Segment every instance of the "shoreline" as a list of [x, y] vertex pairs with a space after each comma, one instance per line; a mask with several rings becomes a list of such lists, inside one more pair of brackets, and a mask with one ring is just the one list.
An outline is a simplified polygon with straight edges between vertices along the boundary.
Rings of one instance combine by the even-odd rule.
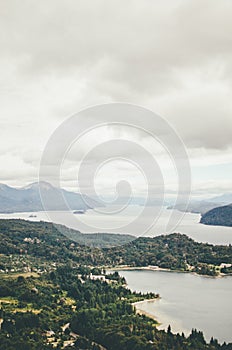
[[134, 302], [130, 305], [133, 305], [135, 309], [136, 313], [137, 314], [139, 315], [148, 317], [154, 320], [156, 324], [156, 327], [158, 327], [162, 325], [162, 324], [155, 315], [151, 313], [140, 308], [139, 307], [140, 304], [144, 304], [146, 302], [154, 302], [160, 299], [160, 296], [159, 298], [145, 299], [142, 300], [137, 302]]
[[188, 271], [174, 270], [166, 268], [155, 267], [149, 266], [134, 266], [124, 265], [120, 266], [119, 264], [119, 266], [107, 268], [108, 271], [124, 271], [122, 270], [129, 271], [141, 270], [154, 271], [166, 272], [177, 273], [186, 273], [198, 276], [209, 278], [221, 278], [225, 277], [232, 276], [232, 273], [228, 274], [224, 274], [220, 273], [219, 275], [213, 276], [204, 274], [200, 274], [196, 272], [192, 271]]

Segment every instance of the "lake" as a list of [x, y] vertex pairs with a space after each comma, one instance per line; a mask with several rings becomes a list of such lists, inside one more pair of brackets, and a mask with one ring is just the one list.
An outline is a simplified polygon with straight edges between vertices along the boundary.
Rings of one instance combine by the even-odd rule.
[[[150, 313], [155, 315], [162, 324], [160, 328], [166, 328], [170, 323], [173, 331], [188, 333], [193, 327], [203, 331], [208, 341], [212, 335], [222, 341], [232, 341], [232, 304], [231, 299], [232, 281], [232, 277], [218, 278], [210, 278], [181, 273], [154, 271], [123, 271], [119, 272], [127, 279], [128, 284], [131, 289], [143, 292], [152, 291], [160, 294], [163, 299], [153, 302], [144, 302], [141, 308]], [[109, 208], [101, 208], [102, 213], [94, 210], [89, 210], [84, 214], [71, 215], [66, 212], [52, 212], [48, 213], [44, 212], [32, 213], [37, 217], [29, 217], [31, 213], [0, 214], [0, 218], [10, 219], [11, 218], [20, 218], [33, 221], [53, 221], [81, 231], [85, 233], [96, 232], [106, 232], [129, 233], [136, 236], [140, 236], [144, 226], [149, 219], [146, 215], [138, 222], [133, 221], [136, 216], [141, 211], [141, 207], [137, 206], [129, 206], [125, 213], [115, 210], [114, 214], [109, 215]], [[200, 242], [208, 242], [214, 244], [225, 244], [232, 243], [232, 228], [215, 226], [207, 226], [199, 223], [200, 218], [199, 214], [186, 213], [179, 224], [173, 231], [184, 233], [196, 240]], [[166, 232], [166, 224], [170, 216], [171, 211], [164, 208], [154, 227], [151, 227], [145, 235], [150, 236], [156, 236]], [[124, 229], [131, 221], [130, 231]]]
[[128, 270], [123, 270], [118, 272], [127, 279], [128, 287], [134, 291], [149, 292], [160, 293], [161, 300], [151, 301], [146, 301], [140, 304], [139, 308], [155, 316], [157, 320], [161, 323], [160, 329], [166, 329], [170, 323], [173, 332], [183, 332], [187, 335], [193, 327], [203, 331], [206, 339], [210, 340], [211, 336], [215, 337], [221, 342], [232, 342], [232, 303], [231, 299], [232, 281], [232, 277], [214, 278], [200, 276], [187, 273], [166, 272], [162, 271]]
[[[152, 227], [144, 234], [143, 232], [147, 222], [149, 221], [154, 209], [151, 207], [149, 212], [138, 221], [133, 220], [138, 216], [142, 209], [142, 208], [138, 206], [129, 206], [126, 210], [121, 212], [116, 210], [117, 208], [101, 208], [101, 212], [94, 210], [89, 210], [84, 214], [80, 214], [72, 215], [68, 212], [42, 212], [32, 213], [37, 217], [29, 217], [31, 213], [0, 214], [0, 218], [20, 218], [33, 221], [43, 220], [63, 224], [67, 226], [78, 230], [84, 233], [98, 232], [119, 233], [128, 233], [137, 236], [143, 235], [148, 236], [156, 236], [165, 233], [170, 233], [166, 231], [166, 225], [170, 216], [173, 211], [163, 208], [160, 216], [153, 227]], [[232, 227], [208, 226], [199, 223], [200, 218], [199, 214], [186, 213], [179, 224], [171, 232], [177, 232], [184, 233], [191, 237], [195, 240], [201, 242], [206, 242], [214, 244], [227, 244], [232, 243]], [[174, 214], [179, 215], [180, 213], [174, 210]], [[114, 213], [110, 214], [108, 213], [113, 211], [113, 209], [115, 209]]]

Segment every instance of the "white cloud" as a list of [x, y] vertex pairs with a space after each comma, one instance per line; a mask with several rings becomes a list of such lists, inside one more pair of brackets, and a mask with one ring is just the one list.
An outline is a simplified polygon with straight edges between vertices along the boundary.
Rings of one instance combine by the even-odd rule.
[[[47, 140], [55, 128], [68, 116], [87, 106], [114, 101], [121, 101], [143, 105], [162, 115], [171, 123], [185, 143], [194, 162], [204, 165], [217, 163], [230, 162], [229, 156], [232, 145], [232, 104], [231, 100], [232, 72], [231, 20], [232, 4], [230, 0], [198, 0], [136, 1], [78, 0], [35, 1], [23, 0], [19, 2], [1, 0], [0, 5], [1, 9], [0, 40], [1, 53], [0, 62], [0, 125], [2, 133], [0, 141], [1, 161], [0, 165], [1, 181], [27, 182], [37, 175], [40, 157]], [[72, 166], [71, 162], [66, 169], [66, 180], [70, 179]]]

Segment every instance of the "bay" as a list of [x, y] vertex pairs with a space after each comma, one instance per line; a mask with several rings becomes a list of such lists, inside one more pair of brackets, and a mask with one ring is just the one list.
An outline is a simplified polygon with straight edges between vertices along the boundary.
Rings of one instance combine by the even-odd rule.
[[183, 273], [160, 271], [136, 270], [119, 270], [121, 276], [125, 277], [129, 288], [135, 291], [160, 293], [161, 299], [154, 301], [145, 301], [139, 304], [139, 309], [143, 310], [150, 314], [154, 315], [161, 324], [159, 329], [166, 329], [170, 323], [173, 332], [189, 334], [193, 327], [204, 332], [205, 338], [209, 341], [212, 336], [222, 342], [232, 342], [232, 303], [231, 299], [232, 281], [231, 276], [220, 278], [205, 277], [188, 273]]
[[[140, 308], [155, 316], [161, 324], [160, 328], [166, 328], [170, 324], [173, 332], [182, 332], [189, 333], [192, 328], [196, 328], [203, 331], [208, 341], [213, 336], [217, 338], [221, 342], [232, 342], [232, 304], [231, 299], [232, 281], [232, 277], [217, 278], [213, 278], [198, 276], [191, 274], [171, 272], [139, 270], [133, 271], [126, 271], [124, 270], [119, 272], [127, 279], [128, 285], [131, 289], [143, 292], [152, 292], [159, 293], [162, 298], [154, 302], [148, 301], [140, 304]], [[48, 212], [0, 214], [0, 218], [4, 219], [19, 218], [32, 221], [52, 221], [79, 230], [84, 233], [98, 232], [121, 233], [130, 233], [137, 237], [142, 235], [147, 236], [156, 236], [162, 234], [171, 233], [166, 231], [166, 224], [172, 212], [164, 207], [154, 226], [149, 229], [146, 233], [143, 233], [143, 228], [149, 218], [145, 215], [139, 222], [134, 221], [143, 208], [136, 206], [129, 206], [126, 211], [121, 211], [116, 208], [101, 208], [101, 210], [88, 210], [85, 214], [73, 215], [67, 212]], [[185, 213], [181, 221], [172, 232], [179, 232], [184, 233], [195, 240], [201, 242], [206, 242], [214, 244], [232, 244], [232, 227], [209, 226], [200, 224], [200, 214]], [[128, 225], [128, 223], [132, 223], [129, 231], [124, 230]], [[152, 207], [150, 213], [152, 216]]]

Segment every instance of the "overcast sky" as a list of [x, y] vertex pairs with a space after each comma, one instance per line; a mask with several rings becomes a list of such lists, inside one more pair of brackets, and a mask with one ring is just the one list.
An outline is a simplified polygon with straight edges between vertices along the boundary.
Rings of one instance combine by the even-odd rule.
[[[93, 0], [56, 0], [24, 1], [0, 0], [0, 126], [1, 130], [0, 145], [0, 182], [15, 186], [22, 186], [37, 180], [40, 157], [50, 135], [66, 118], [84, 108], [97, 104], [112, 102], [127, 102], [143, 106], [166, 118], [183, 140], [188, 150], [193, 172], [193, 190], [199, 194], [215, 194], [232, 190], [232, 8], [232, 0], [135, 0], [131, 1]], [[116, 168], [123, 178], [132, 177], [131, 168], [113, 163], [100, 176], [105, 181], [98, 180], [100, 190], [110, 193], [111, 182], [106, 182], [106, 176], [112, 180]], [[74, 177], [75, 160], [70, 158], [62, 171], [65, 188], [74, 188]], [[170, 190], [172, 182], [169, 178]], [[102, 138], [106, 138], [103, 131]]]

